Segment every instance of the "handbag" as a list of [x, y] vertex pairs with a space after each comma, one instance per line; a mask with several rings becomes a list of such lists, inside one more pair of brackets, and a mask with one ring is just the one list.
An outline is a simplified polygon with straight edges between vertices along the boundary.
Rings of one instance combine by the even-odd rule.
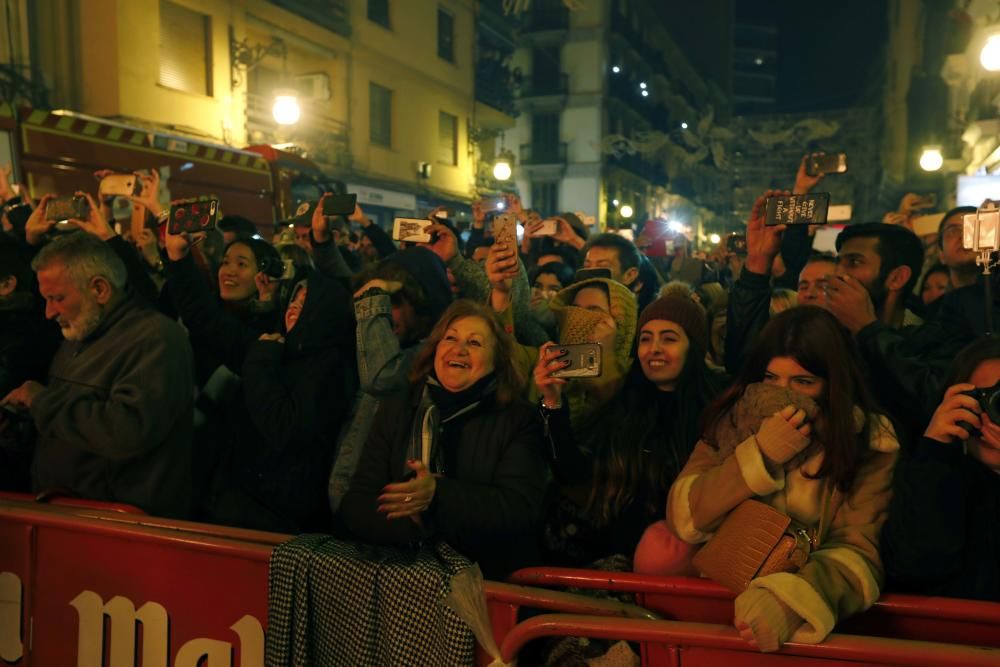
[[794, 525], [790, 517], [766, 504], [755, 500], [745, 500], [728, 514], [713, 537], [695, 555], [692, 562], [698, 571], [736, 593], [745, 591], [752, 579], [779, 572], [795, 573], [806, 563], [812, 546], [812, 541], [804, 527]]

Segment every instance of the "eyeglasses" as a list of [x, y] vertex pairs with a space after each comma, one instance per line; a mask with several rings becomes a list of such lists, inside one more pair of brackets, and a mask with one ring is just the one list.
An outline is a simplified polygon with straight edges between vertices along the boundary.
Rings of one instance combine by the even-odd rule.
[[544, 295], [553, 295], [557, 293], [561, 289], [557, 287], [550, 287], [542, 285], [535, 285], [530, 289], [534, 292]]

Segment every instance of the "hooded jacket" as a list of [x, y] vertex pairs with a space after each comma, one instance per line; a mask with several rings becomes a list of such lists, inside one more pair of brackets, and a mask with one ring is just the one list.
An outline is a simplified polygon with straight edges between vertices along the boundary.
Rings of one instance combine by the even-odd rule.
[[325, 529], [330, 519], [326, 495], [327, 476], [335, 456], [336, 437], [346, 419], [357, 384], [353, 345], [354, 322], [348, 291], [339, 283], [313, 271], [302, 285], [307, 291], [302, 311], [293, 329], [285, 334], [284, 341], [254, 340], [247, 346], [242, 368], [242, 399], [230, 404], [227, 416], [230, 436], [214, 486], [215, 497], [207, 510], [219, 522], [261, 529], [294, 532]]

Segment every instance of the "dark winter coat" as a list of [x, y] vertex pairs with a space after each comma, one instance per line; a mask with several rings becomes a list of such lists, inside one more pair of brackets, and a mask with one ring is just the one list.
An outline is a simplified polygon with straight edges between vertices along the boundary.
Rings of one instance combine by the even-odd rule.
[[890, 590], [929, 595], [1000, 601], [1000, 475], [964, 453], [961, 444], [947, 444], [924, 437], [902, 452], [894, 473], [894, 494], [881, 539], [881, 551]]
[[537, 563], [536, 548], [537, 532], [547, 478], [542, 429], [537, 411], [522, 401], [503, 406], [487, 397], [478, 408], [446, 425], [441, 435], [447, 457], [455, 461], [451, 470], [437, 480], [436, 492], [430, 508], [422, 515], [426, 526], [423, 530], [408, 518], [388, 520], [377, 509], [377, 499], [386, 484], [401, 481], [410, 441], [411, 427], [419, 396], [408, 392], [382, 402], [352, 484], [341, 505], [341, 517], [346, 528], [358, 538], [375, 544], [406, 545], [429, 539], [442, 539], [471, 559], [478, 562], [487, 578], [500, 578], [520, 567]]

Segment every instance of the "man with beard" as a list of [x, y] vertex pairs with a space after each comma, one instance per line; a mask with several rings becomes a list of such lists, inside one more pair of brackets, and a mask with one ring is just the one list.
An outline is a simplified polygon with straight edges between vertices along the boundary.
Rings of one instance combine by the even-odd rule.
[[57, 321], [64, 337], [49, 369], [47, 386], [31, 380], [10, 392], [0, 403], [30, 415], [38, 433], [32, 467], [32, 486], [36, 492], [53, 491], [90, 499], [131, 504], [157, 515], [180, 517], [188, 515], [191, 499], [192, 388], [193, 384], [191, 350], [182, 327], [155, 311], [141, 307], [126, 291], [126, 266], [107, 243], [87, 233], [74, 232], [46, 244], [32, 262], [46, 307], [46, 317]]

